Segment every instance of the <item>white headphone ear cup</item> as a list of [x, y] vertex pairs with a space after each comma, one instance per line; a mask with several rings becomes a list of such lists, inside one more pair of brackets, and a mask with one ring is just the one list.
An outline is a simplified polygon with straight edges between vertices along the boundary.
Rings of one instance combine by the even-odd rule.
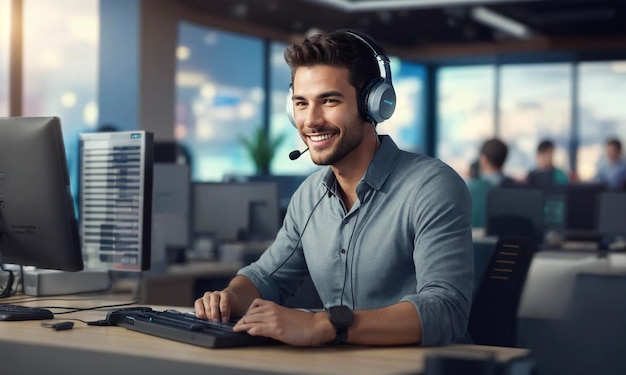
[[293, 93], [292, 86], [290, 85], [286, 98], [286, 113], [288, 118], [292, 125], [292, 126], [296, 127], [294, 112], [293, 103], [292, 99]]

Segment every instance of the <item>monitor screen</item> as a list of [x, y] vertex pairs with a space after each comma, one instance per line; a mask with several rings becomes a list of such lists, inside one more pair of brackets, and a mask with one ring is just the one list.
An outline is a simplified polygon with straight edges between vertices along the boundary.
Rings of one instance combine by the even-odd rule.
[[[190, 175], [190, 170], [189, 165], [168, 163], [155, 163], [153, 173], [153, 206], [152, 210], [153, 218], [153, 230], [157, 230], [161, 229], [161, 233], [163, 244], [167, 249], [185, 249], [189, 247], [190, 243], [190, 193], [191, 188]], [[159, 228], [154, 227], [158, 224]]]
[[566, 221], [565, 225], [568, 230], [573, 230], [596, 231], [598, 198], [605, 189], [604, 185], [592, 183], [568, 184], [567, 191], [567, 202]]
[[280, 227], [280, 218], [279, 195], [277, 183], [273, 182], [244, 182], [208, 183], [194, 183], [192, 196], [193, 204], [193, 227], [194, 235], [212, 235], [217, 241], [226, 242], [248, 240], [273, 240]]
[[278, 184], [281, 212], [282, 217], [285, 213], [292, 196], [298, 188], [302, 182], [306, 179], [307, 175], [253, 175], [248, 177], [247, 181], [254, 182], [275, 182]]
[[32, 266], [40, 268], [68, 271], [79, 271], [83, 269], [83, 262], [72, 196], [71, 195], [67, 163], [60, 120], [56, 117], [17, 117], [0, 119], [0, 263], [5, 263]]
[[151, 259], [151, 239], [153, 184], [153, 137], [151, 133], [143, 131], [107, 132], [80, 134], [80, 165], [79, 182], [80, 200], [79, 204], [80, 236], [86, 268], [94, 270], [101, 269], [120, 271], [141, 271], [150, 269]]
[[544, 199], [544, 229], [554, 231], [558, 233], [563, 233], [566, 229], [567, 207], [567, 185], [556, 185], [554, 186], [547, 186], [542, 188]]
[[490, 191], [488, 197], [486, 231], [487, 235], [506, 236], [525, 236], [534, 240], [537, 244], [542, 243], [543, 239], [544, 202], [543, 193], [540, 189], [532, 188], [516, 188], [496, 187]]
[[598, 210], [598, 228], [597, 228], [601, 235], [612, 237], [615, 236], [626, 236], [626, 192], [604, 192], [599, 195]]

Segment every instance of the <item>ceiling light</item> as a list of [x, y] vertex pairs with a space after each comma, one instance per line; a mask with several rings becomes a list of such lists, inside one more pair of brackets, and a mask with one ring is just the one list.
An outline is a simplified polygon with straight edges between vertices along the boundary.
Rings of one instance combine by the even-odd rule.
[[532, 33], [530, 29], [525, 25], [510, 18], [504, 16], [485, 7], [480, 6], [472, 9], [471, 11], [471, 15], [474, 20], [513, 36], [522, 39], [527, 39], [531, 37]]
[[313, 3], [324, 4], [349, 12], [357, 12], [383, 10], [416, 9], [419, 8], [433, 8], [450, 5], [468, 5], [492, 3], [520, 2], [523, 1], [539, 1], [537, 0], [306, 0]]

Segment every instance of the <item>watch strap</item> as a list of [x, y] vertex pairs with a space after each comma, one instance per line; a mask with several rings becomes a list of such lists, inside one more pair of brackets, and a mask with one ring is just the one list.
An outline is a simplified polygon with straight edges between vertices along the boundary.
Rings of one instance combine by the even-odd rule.
[[348, 336], [348, 328], [337, 328], [336, 331], [336, 336], [333, 345], [341, 345], [346, 343]]

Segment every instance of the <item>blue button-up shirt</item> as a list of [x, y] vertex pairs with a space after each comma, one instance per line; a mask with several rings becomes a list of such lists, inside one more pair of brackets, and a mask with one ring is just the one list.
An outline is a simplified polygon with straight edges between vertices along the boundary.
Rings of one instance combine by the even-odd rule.
[[621, 159], [612, 163], [605, 161], [601, 162], [598, 167], [597, 174], [594, 180], [603, 184], [610, 190], [620, 191], [626, 188], [626, 159]]
[[293, 195], [283, 224], [274, 242], [259, 260], [238, 272], [255, 284], [263, 298], [284, 304], [297, 290], [302, 279], [309, 273], [325, 307], [343, 304], [356, 310], [383, 308], [406, 300], [415, 306], [422, 325], [422, 345], [435, 345], [469, 341], [466, 331], [471, 302], [473, 273], [471, 226], [471, 201], [464, 181], [449, 167], [439, 160], [399, 150], [390, 137], [381, 135], [381, 145], [357, 188], [358, 199], [348, 212], [339, 193], [335, 177], [330, 167], [319, 170], [308, 177]]

